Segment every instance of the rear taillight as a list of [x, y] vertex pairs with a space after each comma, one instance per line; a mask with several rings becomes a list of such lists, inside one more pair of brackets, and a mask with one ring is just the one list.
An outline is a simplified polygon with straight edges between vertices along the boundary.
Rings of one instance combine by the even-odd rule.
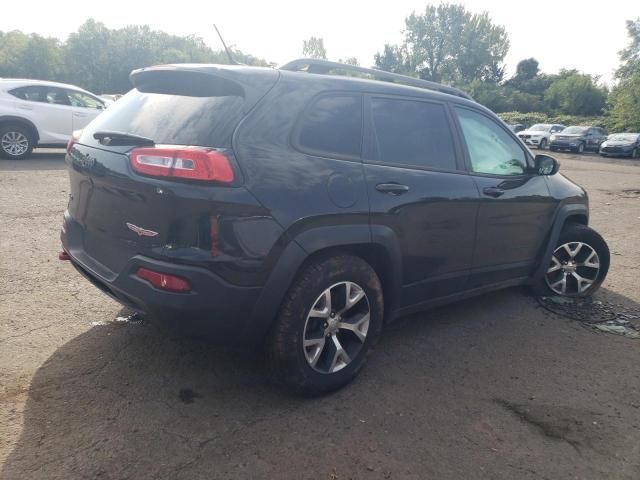
[[77, 130], [72, 133], [71, 137], [70, 137], [66, 147], [66, 152], [69, 154], [71, 151], [74, 144], [76, 143], [80, 136], [82, 131], [81, 130]]
[[147, 281], [156, 288], [167, 291], [173, 292], [186, 293], [191, 291], [190, 283], [185, 279], [181, 277], [159, 272], [142, 267], [141, 267], [136, 271], [136, 276]]
[[147, 147], [134, 149], [130, 154], [130, 159], [133, 170], [142, 174], [157, 177], [167, 177], [206, 181], [215, 181], [225, 183], [232, 183], [234, 178], [233, 170], [228, 158], [222, 153], [216, 150], [197, 147]]

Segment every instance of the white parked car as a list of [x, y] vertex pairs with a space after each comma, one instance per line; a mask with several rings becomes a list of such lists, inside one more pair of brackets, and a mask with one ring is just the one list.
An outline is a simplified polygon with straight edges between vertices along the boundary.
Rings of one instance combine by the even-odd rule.
[[556, 124], [536, 124], [529, 128], [517, 133], [518, 137], [526, 144], [529, 146], [533, 146], [540, 149], [545, 149], [549, 144], [550, 138], [552, 134], [560, 132], [566, 128], [564, 125]]
[[11, 159], [21, 159], [29, 156], [34, 147], [56, 147], [65, 146], [74, 131], [83, 128], [106, 108], [105, 102], [97, 96], [76, 86], [35, 80], [11, 79], [0, 79], [0, 156]]

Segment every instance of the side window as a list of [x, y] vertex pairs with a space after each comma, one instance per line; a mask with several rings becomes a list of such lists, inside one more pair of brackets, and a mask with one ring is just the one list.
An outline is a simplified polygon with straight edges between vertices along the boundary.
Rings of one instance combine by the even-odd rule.
[[30, 101], [42, 102], [46, 101], [43, 96], [43, 91], [42, 87], [36, 86], [27, 86], [23, 87], [20, 87], [9, 91], [12, 95], [23, 100]]
[[84, 93], [71, 90], [67, 90], [68, 95], [72, 106], [77, 107], [98, 109], [102, 109], [104, 106], [102, 102], [98, 100], [91, 96]]
[[297, 130], [296, 142], [299, 147], [312, 153], [325, 154], [359, 158], [361, 154], [362, 134], [362, 97], [358, 95], [349, 95], [337, 94], [331, 96], [327, 95], [316, 99], [305, 111], [304, 116]]
[[373, 160], [389, 164], [448, 170], [456, 170], [456, 165], [453, 139], [444, 105], [420, 101], [386, 98], [371, 98], [371, 116], [373, 124], [373, 131], [372, 140], [374, 144], [372, 150]]
[[53, 87], [43, 87], [44, 100], [46, 103], [69, 106], [71, 103], [64, 89]]
[[478, 173], [501, 175], [520, 175], [525, 172], [527, 164], [524, 150], [494, 121], [482, 114], [467, 109], [455, 107], [455, 110], [460, 123], [470, 157], [472, 170]]

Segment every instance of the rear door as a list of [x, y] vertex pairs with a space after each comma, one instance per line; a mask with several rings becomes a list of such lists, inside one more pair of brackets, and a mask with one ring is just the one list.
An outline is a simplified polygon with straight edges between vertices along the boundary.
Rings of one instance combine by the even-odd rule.
[[82, 129], [103, 111], [105, 107], [104, 102], [92, 96], [80, 91], [70, 89], [66, 91], [73, 107], [73, 131]]
[[444, 103], [413, 98], [390, 96], [368, 96], [366, 102], [364, 165], [370, 201], [372, 228], [386, 227], [394, 232], [399, 242], [402, 256], [402, 298], [400, 308], [410, 306], [429, 299], [448, 295], [464, 289], [472, 261], [478, 194], [472, 178], [463, 171], [460, 152], [455, 144], [448, 109]]
[[537, 175], [530, 167], [532, 160], [528, 153], [507, 129], [492, 117], [478, 110], [456, 106], [454, 109], [466, 149], [465, 155], [468, 170], [480, 193], [476, 241], [469, 287], [473, 288], [528, 276], [536, 261], [542, 244], [550, 228], [556, 204], [550, 196], [545, 177]]

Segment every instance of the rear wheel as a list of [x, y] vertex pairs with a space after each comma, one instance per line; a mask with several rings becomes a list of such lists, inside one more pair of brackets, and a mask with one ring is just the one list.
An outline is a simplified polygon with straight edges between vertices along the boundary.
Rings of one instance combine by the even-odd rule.
[[547, 144], [547, 141], [544, 137], [540, 142], [538, 146], [539, 149], [544, 150], [546, 148]]
[[553, 252], [551, 260], [543, 278], [538, 281], [534, 288], [537, 294], [548, 296], [552, 295], [576, 297], [582, 297], [590, 295], [596, 291], [604, 280], [608, 271], [610, 259], [609, 249], [604, 239], [595, 230], [583, 225], [570, 225], [564, 229]]
[[0, 154], [3, 158], [18, 160], [28, 157], [32, 152], [34, 145], [34, 141], [30, 132], [25, 128], [19, 125], [8, 125], [0, 128]]
[[272, 333], [269, 348], [269, 357], [274, 376], [281, 383], [301, 393], [315, 395], [336, 390], [351, 381], [361, 369], [371, 348], [377, 341], [381, 332], [383, 315], [383, 296], [380, 282], [373, 268], [359, 257], [340, 255], [309, 265], [295, 280], [285, 299]]

